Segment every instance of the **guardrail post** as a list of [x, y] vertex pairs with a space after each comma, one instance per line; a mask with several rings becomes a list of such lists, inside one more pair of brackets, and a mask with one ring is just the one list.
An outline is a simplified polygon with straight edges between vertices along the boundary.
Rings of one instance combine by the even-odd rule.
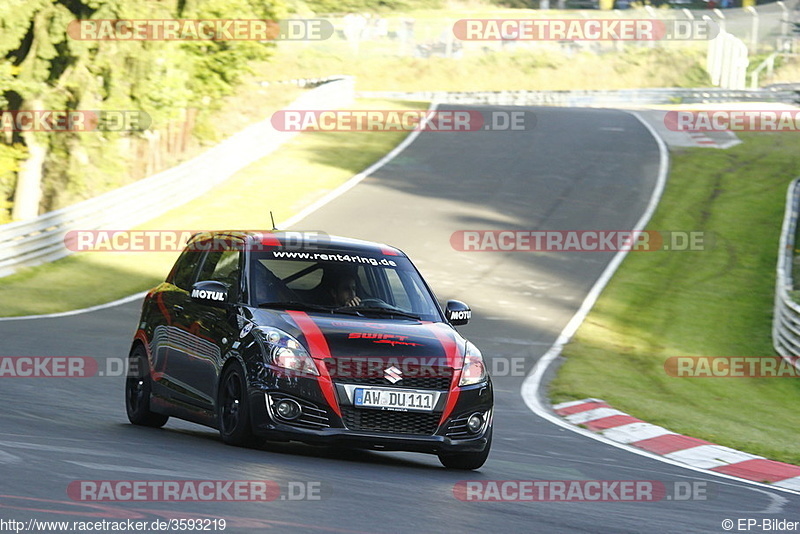
[[759, 30], [759, 15], [755, 8], [751, 6], [749, 6], [744, 9], [752, 14], [751, 39], [750, 41], [751, 45], [750, 49], [751, 53], [755, 53], [757, 51], [759, 42], [759, 38], [758, 34]]

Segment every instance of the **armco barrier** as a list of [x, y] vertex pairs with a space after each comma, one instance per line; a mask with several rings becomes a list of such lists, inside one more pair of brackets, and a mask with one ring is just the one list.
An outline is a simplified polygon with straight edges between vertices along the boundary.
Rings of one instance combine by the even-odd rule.
[[532, 91], [526, 90], [510, 91], [460, 92], [430, 91], [424, 92], [358, 92], [356, 98], [373, 98], [430, 101], [441, 104], [530, 106], [540, 105], [559, 106], [580, 106], [615, 107], [631, 105], [686, 104], [739, 102], [778, 102], [792, 104], [800, 103], [800, 92], [787, 87], [778, 87], [752, 90], [704, 89], [685, 89], [681, 88], [614, 90], [548, 91]]
[[[170, 169], [99, 196], [62, 209], [47, 213], [31, 220], [10, 223], [0, 226], [0, 277], [11, 274], [21, 267], [32, 266], [65, 257], [71, 253], [64, 245], [64, 236], [69, 230], [126, 229], [138, 225], [199, 196], [230, 177], [239, 170], [272, 152], [297, 133], [275, 131], [268, 118], [234, 135], [195, 158]], [[354, 97], [354, 79], [350, 77], [329, 78], [300, 97], [286, 109], [332, 109], [349, 105]]]
[[773, 323], [773, 345], [778, 354], [786, 360], [797, 366], [800, 355], [800, 306], [792, 300], [790, 293], [793, 289], [793, 279], [792, 272], [797, 226], [798, 210], [800, 206], [800, 178], [796, 178], [788, 188], [785, 213], [779, 245]]

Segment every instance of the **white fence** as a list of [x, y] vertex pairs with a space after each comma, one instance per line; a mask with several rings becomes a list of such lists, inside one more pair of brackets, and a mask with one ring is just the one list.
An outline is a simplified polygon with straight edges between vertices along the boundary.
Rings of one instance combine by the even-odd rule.
[[792, 270], [797, 227], [798, 209], [800, 205], [800, 178], [796, 178], [791, 184], [788, 190], [785, 213], [779, 247], [778, 256], [773, 323], [773, 344], [775, 349], [781, 357], [797, 366], [800, 355], [800, 305], [793, 301], [790, 293], [793, 289], [793, 281]]
[[719, 35], [708, 43], [707, 62], [706, 69], [710, 76], [713, 85], [727, 89], [744, 89], [746, 85], [747, 68], [749, 64], [747, 45], [740, 39], [722, 29]]
[[[0, 226], [0, 277], [11, 274], [21, 267], [32, 266], [58, 259], [71, 254], [64, 242], [64, 237], [69, 230], [126, 229], [138, 225], [199, 196], [230, 177], [242, 168], [272, 152], [297, 133], [275, 131], [268, 118], [234, 135], [195, 158], [165, 171], [102, 195], [56, 211], [50, 212], [28, 221], [14, 222]], [[349, 105], [353, 101], [355, 81], [352, 77], [332, 77], [301, 96], [285, 109], [331, 109]]]

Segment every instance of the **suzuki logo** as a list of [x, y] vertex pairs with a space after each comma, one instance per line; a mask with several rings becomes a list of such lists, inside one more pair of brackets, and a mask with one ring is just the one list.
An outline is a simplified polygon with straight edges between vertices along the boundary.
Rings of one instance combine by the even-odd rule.
[[392, 366], [384, 370], [384, 375], [385, 379], [394, 384], [402, 380], [402, 371], [394, 366]]

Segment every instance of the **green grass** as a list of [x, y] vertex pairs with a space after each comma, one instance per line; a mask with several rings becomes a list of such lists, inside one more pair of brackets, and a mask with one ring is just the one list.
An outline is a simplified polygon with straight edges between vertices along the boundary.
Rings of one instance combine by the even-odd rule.
[[[277, 223], [287, 219], [381, 158], [405, 137], [405, 132], [366, 133], [358, 132], [310, 132], [298, 135], [275, 153], [252, 164], [221, 185], [197, 199], [173, 210], [139, 227], [144, 230], [270, 229], [271, 225], [269, 211], [273, 211]], [[23, 270], [13, 275], [0, 279], [0, 291], [4, 299], [0, 317], [60, 312], [108, 302], [152, 287], [163, 280], [178, 255], [174, 252], [85, 252], [48, 264]], [[377, 101], [363, 100], [353, 105], [357, 109], [428, 109], [425, 103]]]
[[630, 253], [565, 351], [566, 362], [549, 388], [553, 403], [589, 397], [602, 398], [618, 409], [671, 430], [777, 460], [800, 464], [800, 410], [800, 381], [791, 379], [681, 378], [666, 376], [663, 362], [671, 356], [772, 356], [771, 329], [777, 251], [787, 186], [800, 172], [800, 139], [790, 133], [739, 135], [746, 142], [728, 150], [691, 149], [675, 154], [666, 191], [648, 230], [705, 231], [714, 245], [702, 251]]
[[667, 87], [706, 87], [711, 84], [704, 69], [705, 53], [701, 47], [661, 48], [629, 47], [619, 52], [607, 51], [601, 54], [584, 51], [569, 55], [560, 51], [556, 45], [527, 50], [521, 48], [511, 52], [475, 52], [465, 54], [461, 59], [434, 57], [427, 59], [397, 55], [400, 44], [393, 43], [364, 44], [356, 54], [345, 42], [326, 43], [325, 47], [303, 46], [291, 43], [281, 46], [273, 62], [259, 70], [268, 82], [306, 77], [322, 77], [335, 73], [355, 76], [358, 91], [465, 91], [615, 89]]

